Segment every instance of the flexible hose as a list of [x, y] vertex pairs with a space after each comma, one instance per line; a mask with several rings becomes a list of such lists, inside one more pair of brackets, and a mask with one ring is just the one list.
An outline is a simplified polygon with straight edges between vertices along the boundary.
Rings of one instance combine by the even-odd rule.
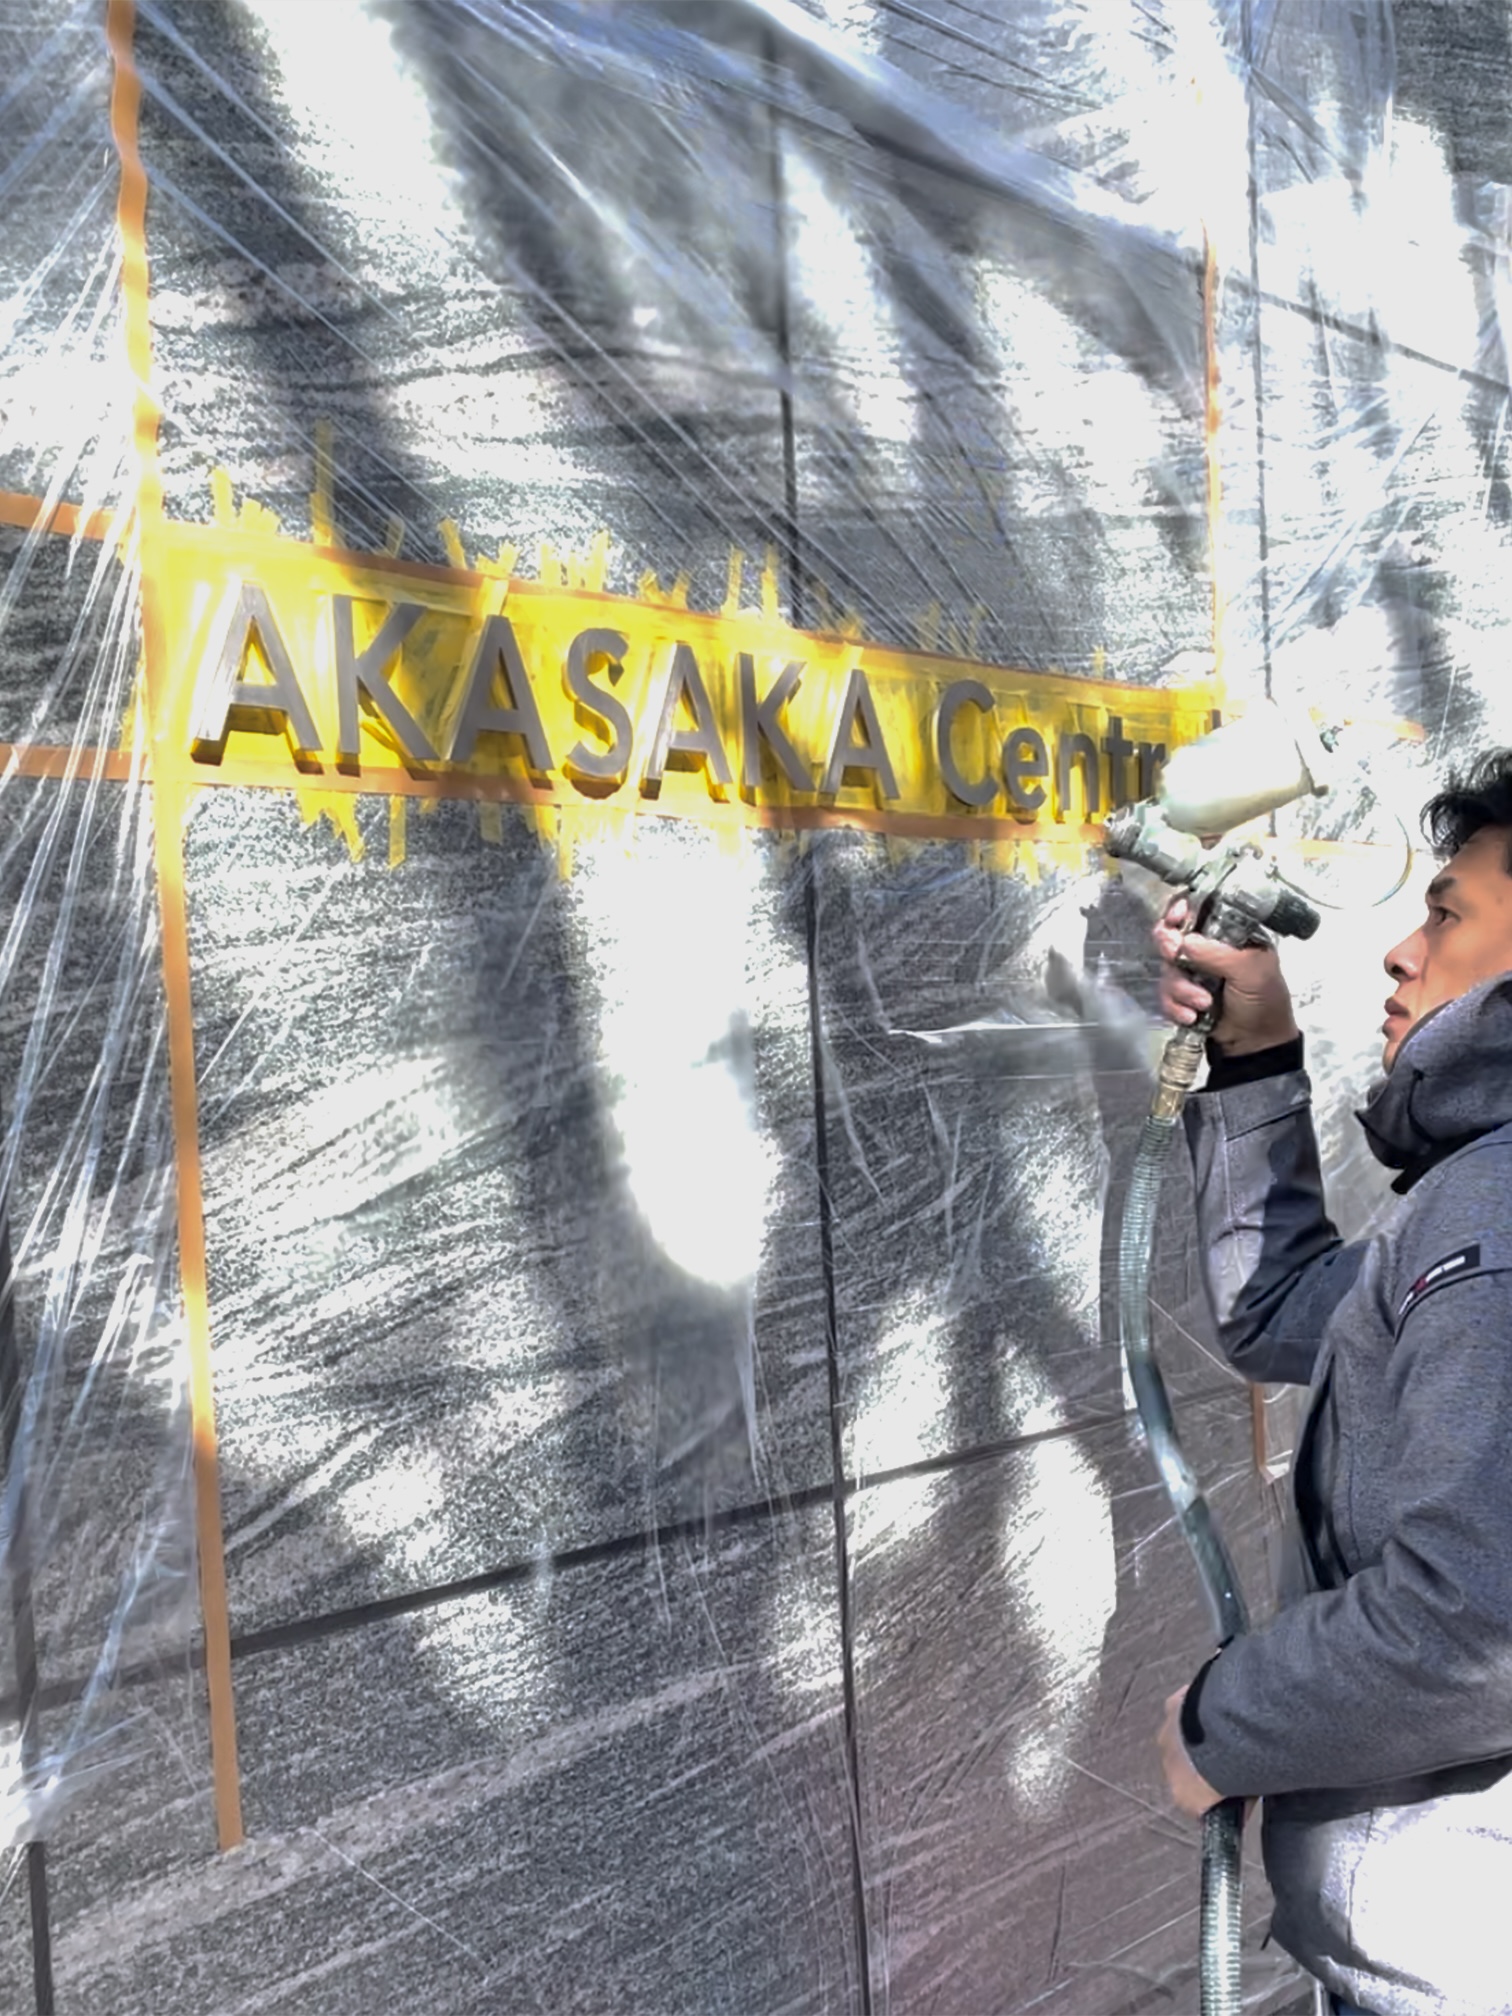
[[[1149, 1327], [1149, 1288], [1157, 1207], [1169, 1148], [1202, 1052], [1205, 1030], [1200, 1026], [1178, 1031], [1167, 1044], [1149, 1117], [1142, 1130], [1124, 1209], [1120, 1241], [1119, 1304], [1121, 1341], [1146, 1439], [1182, 1532], [1194, 1557], [1220, 1645], [1247, 1629], [1247, 1614], [1231, 1559], [1179, 1443], [1168, 1394], [1154, 1354]], [[1208, 1812], [1203, 1823], [1200, 1916], [1200, 2016], [1240, 2016], [1241, 1846], [1244, 1802], [1230, 1798]]]
[[1200, 1991], [1202, 2016], [1239, 2016], [1242, 2003], [1241, 1971], [1242, 1877], [1241, 1863], [1244, 1801], [1230, 1798], [1209, 1810], [1203, 1817], [1200, 1906]]

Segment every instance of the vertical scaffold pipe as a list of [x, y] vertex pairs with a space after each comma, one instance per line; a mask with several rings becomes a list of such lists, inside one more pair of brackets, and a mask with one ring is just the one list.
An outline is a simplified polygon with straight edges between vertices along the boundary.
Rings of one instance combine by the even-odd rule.
[[[1193, 1554], [1220, 1646], [1247, 1629], [1247, 1616], [1233, 1564], [1179, 1442], [1167, 1390], [1154, 1355], [1149, 1322], [1149, 1290], [1157, 1209], [1166, 1163], [1188, 1090], [1194, 1081], [1213, 1013], [1209, 1011], [1196, 1026], [1178, 1030], [1166, 1045], [1148, 1118], [1142, 1130], [1124, 1209], [1120, 1241], [1119, 1304], [1121, 1342], [1145, 1436], [1179, 1526]], [[1243, 1801], [1226, 1799], [1203, 1818], [1200, 1919], [1200, 1987], [1202, 2016], [1240, 2016], [1241, 1848]]]

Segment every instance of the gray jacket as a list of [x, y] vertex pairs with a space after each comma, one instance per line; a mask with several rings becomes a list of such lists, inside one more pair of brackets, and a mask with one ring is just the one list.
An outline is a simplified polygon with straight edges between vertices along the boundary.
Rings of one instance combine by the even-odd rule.
[[1346, 1246], [1326, 1216], [1306, 1072], [1296, 1068], [1195, 1096], [1187, 1114], [1208, 1285], [1226, 1355], [1250, 1379], [1307, 1383], [1313, 1394], [1293, 1465], [1294, 1557], [1276, 1617], [1226, 1648], [1204, 1671], [1184, 1721], [1193, 1763], [1224, 1794], [1264, 1795], [1263, 1842], [1277, 1941], [1340, 1996], [1391, 2016], [1512, 2016], [1512, 974], [1445, 1006], [1412, 1031], [1360, 1120], [1405, 1194], [1387, 1231]]

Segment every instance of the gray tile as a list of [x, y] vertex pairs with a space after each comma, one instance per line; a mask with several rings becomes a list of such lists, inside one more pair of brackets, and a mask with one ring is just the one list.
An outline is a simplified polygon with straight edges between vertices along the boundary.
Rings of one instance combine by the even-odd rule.
[[1171, 132], [1150, 147], [1150, 106], [1160, 103], [1177, 129], [1190, 92], [1188, 59], [1162, 26], [1092, 6], [870, 10], [864, 20], [813, 0], [829, 40], [822, 58], [791, 62], [799, 80], [784, 124], [800, 521], [814, 622], [851, 610], [870, 634], [898, 644], [932, 640], [995, 663], [1087, 670], [1104, 655], [1118, 677], [1147, 675], [1180, 650], [1208, 644], [1200, 247], [1186, 186], [1170, 187]]
[[648, 1555], [640, 1550], [350, 1633], [244, 1660], [236, 1669], [250, 1844], [222, 1862], [189, 1865], [160, 1840], [131, 1888], [70, 1911], [60, 1933], [60, 1970], [73, 1998], [59, 2009], [221, 2016], [253, 2007], [317, 2016], [424, 2001], [438, 2011], [625, 2009], [660, 2016], [716, 2010], [851, 2011], [859, 2007], [842, 1723], [833, 1525], [827, 1508]]
[[[153, 218], [155, 352], [165, 387], [164, 470], [171, 512], [205, 518], [212, 467], [308, 537], [316, 428], [334, 428], [339, 537], [366, 550], [382, 547], [391, 515], [404, 521], [409, 557], [442, 559], [441, 520], [455, 520], [471, 550], [518, 545], [521, 573], [533, 573], [538, 543], [585, 550], [602, 529], [612, 535], [611, 586], [628, 590], [648, 567], [667, 583], [687, 569], [702, 607], [723, 602], [731, 544], [756, 553], [774, 538], [782, 491], [779, 403], [767, 337], [774, 237], [763, 112], [726, 92], [716, 105], [645, 72], [600, 90], [583, 82], [564, 40], [548, 59], [531, 37], [458, 16], [372, 6], [343, 27], [350, 89], [330, 100], [327, 24], [298, 10], [215, 16], [181, 4], [143, 33], [144, 147], [156, 189]], [[733, 198], [713, 209], [686, 196], [709, 185], [694, 163], [726, 149], [740, 158]], [[647, 89], [677, 101], [648, 113]], [[599, 116], [579, 118], [585, 89]]]
[[[96, 1978], [96, 1940], [119, 1955], [131, 1952], [146, 1902], [158, 1887], [173, 1890], [187, 1926], [195, 1924], [200, 1890], [213, 1893], [220, 1872], [230, 1865], [216, 1858], [207, 1714], [202, 1677], [182, 1662], [179, 1669], [116, 1688], [90, 1708], [91, 1741], [84, 1752], [95, 1768], [78, 1776], [48, 1821], [48, 1887], [57, 2016], [82, 2016], [103, 2006]], [[46, 1738], [54, 1748], [65, 1749], [84, 1735], [75, 1705], [52, 1709], [45, 1719]], [[186, 1968], [179, 2006], [186, 2014], [195, 2007], [193, 1982]]]
[[1499, 273], [1512, 161], [1505, 110], [1512, 41], [1501, 0], [1474, 0], [1448, 9], [1429, 0], [1409, 0], [1385, 14], [1355, 17], [1329, 8], [1294, 14], [1271, 33], [1258, 63], [1254, 107], [1255, 174], [1259, 195], [1258, 266], [1267, 294], [1339, 317], [1365, 335], [1432, 358], [1452, 369], [1481, 370], [1507, 381], [1505, 300]]
[[[1132, 1427], [1044, 1439], [990, 1461], [878, 1485], [850, 1502], [862, 1806], [876, 2008], [962, 2012], [1048, 2008], [1105, 2016], [1156, 2006], [1196, 2005], [1198, 1830], [1169, 1811], [1154, 1742], [1165, 1696], [1192, 1676], [1213, 1642], [1190, 1558]], [[1262, 1554], [1264, 1501], [1250, 1461], [1248, 1408], [1238, 1395], [1181, 1410], [1181, 1433], [1257, 1611], [1266, 1583]], [[1246, 1843], [1245, 2006], [1276, 2011], [1297, 1999], [1301, 1981], [1286, 1956], [1260, 1946], [1268, 1905], [1253, 1832]]]
[[1512, 138], [1505, 113], [1512, 80], [1512, 25], [1500, 0], [1470, 0], [1449, 10], [1428, 0], [1398, 0], [1392, 9], [1393, 99], [1398, 113], [1440, 135], [1448, 166], [1455, 175], [1512, 187]]
[[[820, 893], [818, 944], [838, 1332], [848, 1468], [860, 1476], [1066, 1423], [1113, 1416], [1125, 1406], [1115, 1304], [1118, 1215], [1148, 1097], [1154, 980], [1146, 911], [1105, 876], [1048, 873], [1036, 886], [976, 863], [963, 848], [936, 846], [898, 858], [864, 836], [830, 834], [815, 851]], [[1214, 1354], [1196, 1266], [1186, 1157], [1178, 1151], [1168, 1169], [1155, 1276], [1156, 1346], [1176, 1391], [1233, 1378]]]
[[1431, 738], [1428, 755], [1507, 726], [1494, 654], [1507, 614], [1503, 559], [1509, 538], [1505, 394], [1312, 318], [1267, 311], [1262, 321], [1267, 477], [1267, 524], [1277, 693], [1304, 695], [1351, 715], [1418, 722]]
[[[802, 0], [807, 13], [827, 25], [857, 63], [873, 57], [937, 100], [944, 112], [960, 107], [998, 133], [1037, 147], [1050, 158], [1083, 168], [1106, 161], [1110, 150], [1133, 150], [1133, 136], [1118, 125], [1130, 96], [1172, 87], [1175, 51], [1152, 16], [1136, 26], [1111, 17], [1092, 0], [1029, 0], [997, 15], [963, 0], [942, 0], [926, 10], [875, 9], [861, 19], [840, 0]], [[1121, 160], [1107, 174], [1116, 182]]]
[[[798, 501], [807, 582], [804, 621], [827, 629], [852, 612], [870, 637], [905, 646], [923, 643], [991, 663], [1086, 672], [1105, 658], [1115, 677], [1150, 678], [1177, 652], [1209, 643], [1201, 399], [1191, 374], [1119, 352], [1150, 339], [1099, 327], [1061, 285], [990, 235], [963, 250], [900, 222], [896, 207], [855, 200], [842, 168], [789, 143]], [[904, 284], [890, 268], [910, 251], [926, 272]]]
[[194, 1621], [189, 1422], [177, 1272], [176, 1218], [149, 794], [116, 786], [12, 781], [5, 784], [6, 832], [0, 847], [0, 884], [8, 917], [0, 1007], [0, 1095], [6, 1112], [11, 1234], [16, 1260], [16, 1333], [27, 1404], [15, 1468], [25, 1479], [29, 1565], [44, 1686], [64, 1686], [183, 1650]]
[[519, 813], [506, 814], [497, 844], [481, 839], [476, 809], [456, 804], [411, 819], [405, 866], [383, 866], [385, 805], [363, 804], [370, 854], [358, 864], [326, 828], [306, 831], [284, 797], [218, 790], [198, 801], [188, 845], [212, 1317], [233, 1613], [241, 1631], [437, 1583], [830, 1478], [806, 979], [794, 894], [797, 856], [763, 838], [736, 856], [686, 822], [642, 820], [626, 838], [581, 836], [568, 878]]
[[31, 2016], [38, 2005], [35, 1989], [35, 1968], [31, 1929], [29, 1851], [24, 1845], [0, 1851], [0, 1980], [6, 1984], [7, 2008], [17, 2016]]
[[125, 574], [111, 545], [0, 525], [0, 740], [113, 751], [122, 747], [141, 656], [135, 581]]
[[0, 490], [114, 502], [126, 446], [120, 356], [116, 223], [117, 168], [107, 117], [112, 75], [100, 8], [22, 0], [0, 23], [0, 72], [6, 79], [6, 115], [0, 135], [0, 186], [5, 192], [5, 231], [0, 253], [0, 290], [8, 304], [0, 360]]
[[[49, 1817], [49, 1882], [58, 1976], [67, 1975], [66, 1951], [71, 1928], [81, 1919], [128, 1906], [136, 1889], [148, 1876], [159, 1880], [200, 1871], [215, 1848], [208, 1713], [203, 1675], [186, 1656], [151, 1677], [120, 1683], [91, 1712], [95, 1726], [112, 1731], [109, 1745], [97, 1744], [96, 1770], [80, 1779]], [[48, 1746], [60, 1752], [79, 1740], [82, 1727], [75, 1702], [48, 1708], [42, 1721]]]

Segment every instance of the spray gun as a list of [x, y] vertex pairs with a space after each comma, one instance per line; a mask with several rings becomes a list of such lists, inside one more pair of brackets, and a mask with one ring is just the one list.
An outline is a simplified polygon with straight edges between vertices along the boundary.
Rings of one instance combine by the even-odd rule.
[[[1187, 894], [1196, 929], [1222, 943], [1243, 947], [1268, 930], [1306, 940], [1318, 928], [1319, 914], [1254, 842], [1234, 835], [1249, 822], [1301, 797], [1327, 791], [1333, 739], [1268, 701], [1237, 720], [1176, 751], [1166, 764], [1157, 797], [1115, 812], [1105, 824], [1105, 849], [1116, 858], [1133, 861]], [[1120, 1239], [1119, 1306], [1121, 1344], [1145, 1436], [1180, 1527], [1193, 1553], [1220, 1647], [1247, 1629], [1247, 1615], [1234, 1566], [1177, 1437], [1173, 1413], [1150, 1339], [1149, 1289], [1156, 1210], [1169, 1145], [1220, 1009], [1220, 989], [1206, 978], [1214, 1003], [1194, 1023], [1174, 1031], [1165, 1046], [1127, 1194]], [[1200, 1991], [1202, 2016], [1239, 2016], [1242, 1801], [1224, 1800], [1205, 1815], [1202, 1846]]]
[[[1253, 841], [1230, 837], [1235, 829], [1306, 794], [1321, 795], [1328, 789], [1332, 733], [1320, 733], [1268, 700], [1243, 717], [1176, 751], [1166, 765], [1157, 797], [1114, 811], [1104, 826], [1104, 847], [1111, 856], [1133, 861], [1188, 895], [1194, 928], [1213, 940], [1237, 947], [1254, 942], [1265, 930], [1306, 940], [1320, 922], [1318, 910], [1283, 878], [1277, 865]], [[1168, 1040], [1159, 1070], [1153, 1115], [1175, 1119], [1192, 1084], [1219, 1011], [1219, 993], [1209, 980], [1214, 1006]]]

